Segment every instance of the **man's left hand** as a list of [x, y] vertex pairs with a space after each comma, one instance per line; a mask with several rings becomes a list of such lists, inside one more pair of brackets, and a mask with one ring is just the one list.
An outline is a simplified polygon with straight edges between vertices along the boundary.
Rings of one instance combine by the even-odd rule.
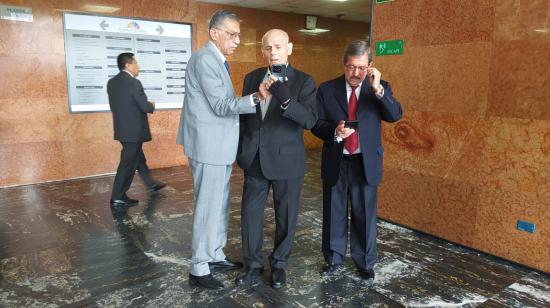
[[368, 71], [368, 75], [369, 81], [375, 93], [379, 93], [381, 90], [380, 79], [381, 81], [381, 73], [377, 68], [373, 67], [369, 67]]
[[283, 83], [279, 81], [275, 81], [277, 82], [273, 82], [269, 88], [269, 92], [273, 94], [281, 103], [281, 104], [288, 103], [291, 97], [290, 91], [288, 87]]

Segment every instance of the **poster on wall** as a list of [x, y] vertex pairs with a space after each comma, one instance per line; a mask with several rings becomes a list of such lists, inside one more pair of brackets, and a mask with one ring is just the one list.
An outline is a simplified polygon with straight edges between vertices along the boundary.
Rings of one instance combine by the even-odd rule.
[[138, 77], [143, 85], [146, 94], [149, 100], [156, 103], [156, 109], [176, 109], [182, 107], [185, 91], [185, 79], [186, 67], [192, 51], [192, 32], [191, 25], [181, 23], [113, 17], [65, 12], [63, 16], [68, 89], [69, 112], [85, 112], [110, 111], [106, 89], [107, 80], [118, 74], [117, 59], [118, 54], [125, 52], [133, 52], [140, 66], [140, 73]]

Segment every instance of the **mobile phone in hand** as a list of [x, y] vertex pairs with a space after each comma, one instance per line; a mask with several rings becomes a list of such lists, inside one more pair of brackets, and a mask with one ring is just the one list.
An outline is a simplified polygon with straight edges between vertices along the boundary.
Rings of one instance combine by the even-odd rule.
[[344, 126], [344, 127], [352, 129], [357, 130], [358, 126], [358, 121], [356, 120], [346, 120]]

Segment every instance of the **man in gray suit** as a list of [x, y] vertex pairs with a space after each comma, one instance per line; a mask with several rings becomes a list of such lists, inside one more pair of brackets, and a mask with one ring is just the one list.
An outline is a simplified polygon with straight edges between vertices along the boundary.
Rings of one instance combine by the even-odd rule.
[[[176, 143], [183, 145], [185, 154], [188, 159], [194, 182], [195, 204], [192, 243], [192, 263], [188, 282], [192, 285], [212, 289], [223, 289], [223, 284], [215, 279], [211, 274], [210, 268], [218, 268], [237, 269], [242, 267], [242, 263], [229, 260], [223, 252], [227, 237], [230, 184], [230, 177], [237, 150], [239, 134], [239, 114], [256, 113], [256, 104], [265, 97], [258, 92], [242, 97], [237, 97], [233, 88], [225, 56], [233, 54], [240, 42], [240, 17], [230, 12], [221, 10], [214, 13], [209, 24], [209, 41], [205, 46], [193, 53], [187, 66], [186, 79], [186, 91]], [[262, 91], [266, 96], [267, 90], [264, 84]]]

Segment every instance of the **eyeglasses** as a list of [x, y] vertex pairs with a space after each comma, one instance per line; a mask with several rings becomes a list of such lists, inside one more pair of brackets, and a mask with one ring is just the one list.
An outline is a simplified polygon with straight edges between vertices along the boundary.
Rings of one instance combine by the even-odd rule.
[[368, 66], [359, 66], [349, 65], [345, 65], [345, 69], [348, 71], [353, 72], [353, 71], [358, 70], [361, 72], [367, 71], [366, 70], [370, 67]]
[[221, 28], [217, 27], [214, 27], [217, 29], [223, 31], [228, 35], [230, 40], [235, 40], [237, 38], [241, 39], [241, 33], [237, 32], [231, 32]]

